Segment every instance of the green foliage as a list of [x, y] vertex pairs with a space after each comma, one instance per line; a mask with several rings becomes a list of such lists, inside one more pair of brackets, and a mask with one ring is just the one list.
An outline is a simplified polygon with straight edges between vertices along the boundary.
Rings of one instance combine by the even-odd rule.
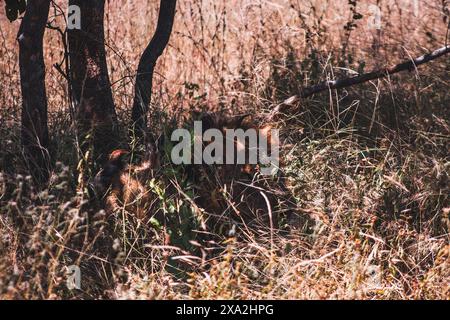
[[6, 3], [5, 8], [7, 18], [12, 22], [16, 20], [19, 16], [25, 12], [26, 8], [26, 0], [5, 0]]

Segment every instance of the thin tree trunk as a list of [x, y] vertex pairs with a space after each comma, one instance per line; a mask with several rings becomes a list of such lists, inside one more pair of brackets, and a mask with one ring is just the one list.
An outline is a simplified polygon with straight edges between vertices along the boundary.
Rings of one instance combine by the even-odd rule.
[[83, 141], [89, 135], [93, 140], [94, 160], [106, 161], [108, 153], [118, 144], [117, 137], [117, 121], [106, 59], [104, 28], [104, 16], [105, 0], [70, 0], [68, 5], [75, 5], [80, 8], [81, 16], [81, 29], [73, 29], [68, 31], [68, 37], [70, 64], [70, 84], [72, 88], [72, 99], [75, 106], [76, 120], [78, 125], [79, 135]]
[[141, 57], [138, 67], [135, 88], [135, 93], [132, 111], [132, 115], [133, 127], [138, 138], [145, 138], [147, 131], [147, 114], [151, 100], [152, 86], [154, 69], [157, 61], [168, 44], [173, 26], [176, 7], [176, 0], [161, 0], [157, 27], [154, 35]]
[[50, 0], [34, 0], [28, 2], [25, 15], [21, 23], [18, 35], [19, 49], [19, 57], [22, 97], [22, 105], [21, 128], [22, 144], [26, 161], [30, 171], [35, 180], [39, 184], [45, 184], [49, 179], [50, 159], [48, 151], [49, 141], [49, 137], [47, 119], [47, 102], [45, 82], [45, 66], [43, 54], [43, 38], [48, 17], [50, 4]]

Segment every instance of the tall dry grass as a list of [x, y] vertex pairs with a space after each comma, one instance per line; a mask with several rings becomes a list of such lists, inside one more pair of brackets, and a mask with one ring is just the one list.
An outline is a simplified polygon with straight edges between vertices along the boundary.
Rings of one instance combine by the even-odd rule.
[[[22, 162], [19, 139], [20, 93], [16, 36], [18, 22], [10, 24], [2, 12], [0, 16], [0, 235], [0, 294], [1, 298], [54, 299], [70, 298], [235, 299], [449, 299], [449, 169], [449, 59], [445, 57], [413, 72], [343, 90], [328, 92], [283, 108], [272, 122], [281, 129], [283, 165], [280, 175], [285, 179], [295, 216], [281, 223], [278, 230], [263, 227], [250, 231], [244, 223], [228, 220], [224, 222], [225, 230], [204, 230], [199, 227], [202, 211], [195, 206], [195, 188], [168, 161], [148, 186], [160, 199], [161, 205], [155, 209], [169, 217], [169, 223], [137, 221], [126, 209], [108, 218], [98, 202], [77, 189], [77, 160], [68, 112], [67, 92], [65, 80], [52, 66], [63, 58], [61, 40], [57, 32], [48, 30], [45, 39], [50, 126], [56, 163], [49, 189], [44, 191], [34, 189]], [[299, 92], [300, 88], [323, 80], [365, 71], [414, 57], [445, 44], [448, 36], [449, 5], [447, 1], [419, 1], [420, 9], [416, 17], [408, 0], [361, 1], [353, 8], [348, 1], [299, 1], [200, 0], [179, 2], [174, 30], [169, 46], [158, 64], [152, 106], [152, 128], [167, 131], [165, 119], [182, 118], [193, 110], [221, 110], [233, 114], [252, 112], [262, 120], [281, 102]], [[108, 62], [115, 101], [123, 124], [128, 121], [132, 99], [134, 75], [140, 55], [155, 28], [158, 8], [157, 1], [108, 1], [106, 19]], [[66, 285], [67, 268], [72, 265], [80, 266], [82, 276], [82, 290], [69, 290]], [[369, 5], [379, 3], [383, 14], [381, 31], [369, 28]], [[63, 27], [63, 19], [56, 15], [54, 24]], [[355, 12], [362, 13], [363, 19], [354, 20]], [[166, 237], [170, 234], [172, 246], [167, 246]], [[344, 28], [354, 23], [358, 26], [352, 30]], [[234, 224], [236, 231], [230, 234], [228, 228]], [[305, 226], [304, 217], [313, 222]], [[63, 7], [65, 1], [55, 1]]]

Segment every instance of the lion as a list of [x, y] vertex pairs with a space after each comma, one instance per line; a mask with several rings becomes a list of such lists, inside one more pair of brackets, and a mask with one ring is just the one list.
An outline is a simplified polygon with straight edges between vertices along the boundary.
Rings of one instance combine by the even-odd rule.
[[[285, 216], [294, 206], [281, 175], [267, 176], [261, 175], [261, 165], [248, 162], [247, 156], [245, 163], [235, 164], [193, 164], [183, 165], [182, 170], [195, 191], [193, 203], [209, 215], [209, 221], [214, 225], [218, 225], [222, 222], [237, 223], [275, 228], [279, 227], [280, 217]], [[108, 162], [97, 175], [96, 179], [97, 183], [106, 194], [105, 199], [106, 209], [109, 214], [124, 209], [134, 214], [137, 218], [142, 219], [154, 214], [157, 207], [158, 198], [148, 186], [149, 179], [163, 180], [167, 177], [155, 175], [157, 166], [162, 154], [153, 154], [137, 166], [125, 163], [125, 157], [131, 153], [126, 150], [115, 150], [110, 154]], [[258, 125], [248, 115], [233, 117], [207, 113], [200, 116], [204, 131], [212, 128], [224, 132], [228, 129], [254, 129], [269, 142], [273, 142], [271, 135], [273, 127], [269, 125]], [[236, 148], [248, 149], [248, 143], [235, 141]], [[176, 187], [166, 189], [176, 192]], [[211, 142], [205, 141], [204, 148]]]

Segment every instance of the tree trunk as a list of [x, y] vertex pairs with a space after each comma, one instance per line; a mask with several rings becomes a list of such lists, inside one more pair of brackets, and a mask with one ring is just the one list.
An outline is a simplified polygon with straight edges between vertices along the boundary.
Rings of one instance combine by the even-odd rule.
[[132, 112], [133, 127], [138, 138], [145, 138], [147, 133], [147, 114], [151, 100], [152, 84], [154, 69], [157, 61], [166, 47], [169, 41], [173, 26], [176, 6], [176, 0], [160, 0], [160, 7], [159, 16], [156, 30], [154, 35], [141, 57], [138, 67], [135, 88], [135, 93]]
[[[68, 31], [68, 37], [70, 64], [70, 83], [72, 90], [72, 100], [75, 105], [76, 119], [79, 131], [80, 143], [94, 147], [94, 160], [102, 162], [107, 159], [107, 154], [118, 145], [117, 136], [117, 121], [106, 60], [104, 29], [104, 14], [105, 0], [70, 0], [68, 5], [75, 5], [80, 8], [81, 18], [81, 29], [73, 29]], [[92, 144], [85, 141], [89, 135], [92, 140]]]
[[25, 15], [21, 23], [18, 35], [19, 49], [19, 57], [22, 97], [21, 135], [25, 159], [31, 173], [37, 183], [43, 185], [49, 180], [50, 159], [48, 150], [49, 142], [49, 137], [47, 119], [47, 102], [45, 82], [45, 66], [43, 54], [43, 38], [48, 17], [50, 4], [50, 0], [35, 0], [28, 2]]

